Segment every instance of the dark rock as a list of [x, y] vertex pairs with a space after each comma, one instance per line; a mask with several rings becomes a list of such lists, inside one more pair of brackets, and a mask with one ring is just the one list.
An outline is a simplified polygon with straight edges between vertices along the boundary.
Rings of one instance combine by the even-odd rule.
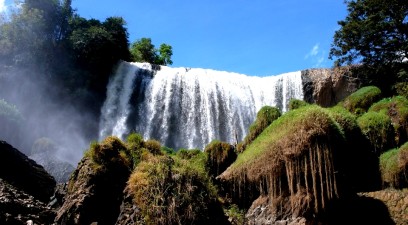
[[54, 178], [45, 171], [43, 167], [20, 152], [4, 141], [0, 141], [0, 178], [17, 188], [33, 196], [39, 200], [43, 202], [48, 202], [50, 197], [53, 195], [56, 182]]
[[68, 185], [67, 194], [65, 197], [65, 201], [61, 208], [58, 210], [55, 222], [60, 225], [83, 224], [90, 224], [94, 222], [99, 225], [110, 224], [114, 224], [117, 220], [119, 213], [120, 207], [123, 197], [123, 191], [130, 173], [129, 168], [125, 167], [108, 168], [101, 170], [96, 169], [97, 165], [95, 165], [89, 157], [84, 157], [79, 164], [77, 168], [72, 175]]
[[133, 199], [130, 193], [126, 190], [124, 194], [125, 194], [125, 197], [120, 207], [120, 213], [118, 218], [116, 222], [116, 225], [126, 225], [141, 224], [145, 224], [145, 221], [144, 221], [139, 208], [133, 203]]
[[4, 180], [0, 178], [0, 225], [26, 225], [29, 220], [33, 221], [34, 224], [52, 224], [55, 216], [55, 212], [43, 203], [39, 201], [32, 196], [22, 191], [17, 189]]
[[315, 103], [321, 106], [327, 107], [328, 106], [333, 106], [358, 89], [360, 83], [357, 78], [354, 78], [350, 71], [350, 68], [344, 67], [345, 68], [327, 69], [313, 69], [303, 70], [301, 73], [304, 95], [304, 100], [309, 103]]

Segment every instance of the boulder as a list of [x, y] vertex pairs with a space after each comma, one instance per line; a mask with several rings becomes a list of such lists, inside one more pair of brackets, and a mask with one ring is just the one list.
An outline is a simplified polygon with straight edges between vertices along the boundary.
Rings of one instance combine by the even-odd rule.
[[53, 194], [56, 183], [55, 179], [45, 171], [43, 167], [20, 152], [4, 141], [0, 141], [0, 178], [7, 182], [11, 185], [31, 195], [37, 199], [43, 202], [48, 202], [50, 198]]

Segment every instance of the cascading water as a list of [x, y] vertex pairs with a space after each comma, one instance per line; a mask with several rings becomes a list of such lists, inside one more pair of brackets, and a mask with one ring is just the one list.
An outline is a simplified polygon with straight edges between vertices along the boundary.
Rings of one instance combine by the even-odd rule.
[[232, 73], [204, 69], [174, 68], [162, 66], [160, 70], [155, 71], [149, 63], [132, 63], [122, 62], [119, 66], [116, 73], [109, 82], [106, 100], [102, 109], [100, 125], [100, 139], [112, 134], [123, 139], [131, 132], [141, 133], [145, 139], [157, 139], [164, 145], [175, 149], [184, 148], [202, 148], [210, 142], [216, 139], [232, 143], [242, 140], [261, 107], [266, 105], [275, 106], [286, 112], [290, 98], [303, 99], [303, 91], [300, 71], [269, 77], [255, 77]]

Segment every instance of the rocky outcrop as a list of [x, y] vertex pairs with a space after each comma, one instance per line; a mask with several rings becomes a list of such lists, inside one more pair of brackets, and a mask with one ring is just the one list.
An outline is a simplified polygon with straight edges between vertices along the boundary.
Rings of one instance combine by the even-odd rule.
[[84, 157], [79, 164], [77, 168], [72, 175], [68, 184], [68, 188], [64, 203], [60, 209], [58, 210], [55, 222], [60, 225], [81, 224], [90, 224], [94, 222], [99, 225], [110, 224], [114, 224], [117, 220], [123, 196], [123, 191], [130, 172], [128, 168], [112, 168], [98, 169], [97, 167], [89, 157]]
[[313, 69], [303, 70], [301, 74], [302, 78], [304, 94], [304, 100], [309, 103], [315, 103], [321, 106], [325, 107], [334, 105], [355, 91], [356, 91], [360, 84], [359, 80], [353, 77], [350, 71], [350, 68], [344, 67], [343, 68], [327, 69]]
[[4, 141], [0, 141], [0, 178], [7, 182], [11, 185], [31, 195], [38, 200], [44, 202], [48, 202], [50, 198], [53, 194], [56, 183], [55, 179], [45, 171], [43, 167], [20, 152]]
[[0, 178], [0, 224], [5, 225], [26, 225], [28, 221], [32, 221], [35, 224], [52, 224], [55, 216], [55, 211], [54, 211], [44, 203], [36, 199], [32, 196], [14, 187], [4, 180]]
[[377, 199], [383, 202], [387, 207], [391, 216], [394, 221], [396, 225], [408, 224], [408, 189], [401, 190], [389, 189], [384, 190], [373, 192], [362, 193], [359, 195]]
[[43, 166], [45, 170], [53, 176], [58, 183], [64, 183], [68, 181], [69, 179], [71, 174], [75, 169], [72, 165], [57, 158], [55, 155], [46, 153], [37, 153], [30, 156], [29, 157], [34, 160], [39, 164]]

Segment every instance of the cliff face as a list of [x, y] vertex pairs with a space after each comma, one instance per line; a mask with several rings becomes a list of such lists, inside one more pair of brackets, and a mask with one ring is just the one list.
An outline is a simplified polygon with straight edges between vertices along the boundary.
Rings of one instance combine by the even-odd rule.
[[5, 225], [11, 224], [16, 225], [25, 225], [30, 220], [36, 224], [51, 224], [56, 214], [47, 204], [54, 191], [56, 183], [53, 177], [46, 172], [43, 167], [36, 163], [4, 141], [0, 141], [0, 224]]
[[334, 105], [352, 93], [357, 90], [360, 85], [360, 81], [352, 75], [349, 68], [337, 68], [333, 69], [310, 69], [302, 71], [301, 75], [302, 79], [304, 95], [304, 100], [309, 103], [315, 103], [321, 106], [325, 107]]
[[45, 171], [43, 167], [39, 165], [35, 162], [4, 141], [0, 141], [0, 178], [6, 181], [12, 185], [33, 196], [39, 200], [44, 202], [48, 202], [50, 197], [53, 195], [56, 182], [54, 178]]

